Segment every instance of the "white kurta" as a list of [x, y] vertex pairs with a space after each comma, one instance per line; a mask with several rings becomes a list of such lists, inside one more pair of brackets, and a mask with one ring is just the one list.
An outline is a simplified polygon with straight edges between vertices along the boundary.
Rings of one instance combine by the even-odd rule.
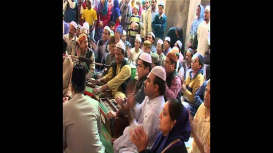
[[136, 48], [132, 48], [130, 51], [131, 53], [132, 59], [133, 61], [131, 62], [135, 65], [137, 65], [137, 60], [139, 56], [139, 55], [142, 51], [139, 47], [139, 50], [136, 54], [135, 49]]
[[206, 21], [202, 21], [198, 27], [197, 32], [198, 45], [197, 48], [197, 53], [200, 53], [204, 57], [206, 50], [207, 52], [209, 48], [208, 41], [208, 33], [210, 29], [210, 21], [207, 25]]
[[[148, 143], [147, 147], [151, 147], [155, 140], [157, 135], [159, 132], [159, 115], [163, 108], [164, 102], [165, 104], [164, 96], [160, 96], [151, 100], [146, 96], [143, 102], [135, 107], [135, 113], [134, 115], [136, 120], [138, 124], [139, 125], [143, 126], [143, 127], [145, 131], [148, 136]], [[113, 144], [114, 152], [117, 153], [119, 149], [123, 148], [124, 147], [129, 148], [129, 147], [135, 150], [137, 150], [137, 149], [130, 139], [130, 128], [129, 126], [124, 129], [123, 135], [116, 139]]]

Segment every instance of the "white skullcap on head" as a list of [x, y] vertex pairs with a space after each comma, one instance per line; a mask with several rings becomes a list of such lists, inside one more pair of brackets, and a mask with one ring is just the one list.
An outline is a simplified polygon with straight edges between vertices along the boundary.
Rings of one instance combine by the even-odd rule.
[[88, 31], [89, 29], [89, 23], [88, 22], [84, 22], [83, 25]]
[[120, 40], [116, 45], [116, 47], [124, 50], [125, 52], [125, 46], [122, 40]]
[[105, 29], [110, 32], [111, 32], [111, 30], [109, 26], [105, 26], [104, 29]]
[[161, 66], [156, 66], [151, 70], [151, 74], [152, 73], [165, 81], [166, 81], [166, 73], [165, 69]]
[[137, 5], [135, 5], [134, 8], [137, 8], [135, 9], [139, 10], [139, 6]]
[[141, 35], [140, 34], [136, 34], [136, 37], [141, 37]]
[[153, 32], [148, 33], [151, 35], [152, 35], [152, 36], [155, 40], [155, 36]]
[[141, 44], [142, 41], [140, 37], [138, 36], [136, 36], [136, 40], [138, 40]]
[[205, 11], [206, 10], [210, 11], [210, 5], [208, 5], [205, 7]]
[[77, 23], [73, 21], [72, 22], [71, 20], [70, 25], [73, 25], [76, 30], [77, 28]]
[[157, 42], [157, 43], [162, 44], [163, 44], [162, 38], [161, 40], [160, 38]]
[[152, 59], [150, 54], [143, 52], [142, 52], [139, 57], [139, 59], [140, 59], [146, 62], [151, 63], [152, 63]]
[[161, 2], [157, 5], [159, 6], [163, 6], [164, 8], [164, 3]]
[[80, 33], [84, 33], [87, 34], [87, 30], [86, 27], [83, 26], [82, 28], [81, 26]]
[[182, 48], [182, 42], [179, 40], [176, 41], [180, 49]]
[[165, 40], [170, 42], [170, 37], [165, 37]]
[[126, 32], [127, 31], [123, 30], [123, 36], [126, 36]]

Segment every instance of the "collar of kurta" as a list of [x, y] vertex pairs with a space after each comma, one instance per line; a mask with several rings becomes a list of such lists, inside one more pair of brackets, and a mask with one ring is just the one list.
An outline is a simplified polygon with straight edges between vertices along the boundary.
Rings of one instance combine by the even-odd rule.
[[149, 96], [148, 98], [148, 102], [147, 103], [149, 104], [154, 102], [163, 98], [164, 100], [164, 96], [162, 95], [159, 96], [153, 99], [149, 99]]

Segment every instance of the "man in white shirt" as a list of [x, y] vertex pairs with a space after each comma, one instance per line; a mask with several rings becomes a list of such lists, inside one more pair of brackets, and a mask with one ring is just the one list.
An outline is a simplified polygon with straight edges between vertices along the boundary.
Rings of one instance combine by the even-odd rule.
[[141, 43], [141, 39], [138, 35], [135, 40], [135, 47], [130, 50], [130, 55], [128, 56], [130, 61], [135, 65], [137, 65], [137, 60], [139, 56], [139, 55], [142, 51], [140, 48]]
[[116, 139], [113, 143], [114, 152], [117, 153], [120, 149], [125, 148], [129, 148], [133, 150], [137, 151], [137, 149], [130, 139], [130, 130], [135, 126], [130, 126], [133, 125], [142, 125], [145, 131], [148, 136], [148, 147], [151, 147], [159, 131], [158, 126], [159, 126], [159, 122], [158, 118], [161, 111], [165, 102], [164, 97], [164, 96], [166, 89], [166, 73], [164, 68], [160, 66], [155, 66], [151, 71], [144, 82], [144, 92], [146, 95], [143, 102], [139, 105], [135, 105], [134, 98], [135, 100], [134, 96], [129, 96], [127, 100], [127, 106], [132, 109], [133, 109], [134, 114], [132, 115], [135, 116], [135, 121], [131, 122], [129, 127], [126, 127], [124, 130], [123, 135]]
[[67, 50], [68, 55], [75, 55], [76, 45], [77, 38], [76, 36], [76, 32], [77, 26], [76, 22], [72, 21], [71, 23], [70, 21], [69, 32], [69, 33], [63, 36], [63, 38], [66, 42], [67, 43], [67, 47], [66, 52]]
[[197, 53], [200, 53], [204, 58], [205, 52], [209, 50], [208, 39], [208, 34], [210, 30], [210, 6], [208, 6], [210, 5], [206, 6], [205, 10], [204, 21], [201, 22], [197, 30], [197, 38], [198, 40]]

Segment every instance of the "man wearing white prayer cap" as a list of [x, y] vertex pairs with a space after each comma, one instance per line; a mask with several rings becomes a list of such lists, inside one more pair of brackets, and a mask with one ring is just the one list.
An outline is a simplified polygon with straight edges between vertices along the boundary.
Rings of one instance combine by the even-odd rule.
[[142, 42], [140, 37], [138, 36], [137, 36], [134, 43], [135, 45], [135, 47], [131, 49], [130, 50], [130, 54], [127, 55], [129, 60], [135, 65], [137, 65], [137, 60], [140, 54], [143, 52], [140, 47], [141, 47], [141, 42]]
[[[160, 66], [155, 66], [148, 75], [146, 80], [144, 82], [144, 92], [146, 96], [145, 97], [143, 101], [140, 105], [134, 105], [136, 104], [135, 99], [133, 96], [128, 96], [127, 101], [127, 106], [135, 110], [133, 115], [135, 118], [135, 123], [138, 125], [143, 126], [144, 130], [147, 135], [148, 138], [147, 147], [151, 147], [154, 142], [159, 131], [158, 126], [159, 128], [159, 122], [158, 117], [161, 112], [163, 108], [164, 102], [165, 104], [164, 94], [166, 90], [166, 73], [164, 68]], [[117, 152], [122, 148], [126, 146], [131, 146], [129, 147], [137, 152], [137, 149], [130, 140], [130, 126], [129, 126], [124, 129], [123, 135], [118, 138], [113, 142], [113, 146], [114, 152]]]
[[99, 88], [95, 88], [93, 91], [94, 96], [95, 95], [101, 92], [106, 92], [104, 91], [110, 90], [111, 92], [111, 96], [117, 98], [115, 97], [120, 97], [124, 99], [126, 97], [125, 94], [126, 88], [129, 81], [131, 77], [131, 68], [128, 62], [125, 58], [125, 46], [123, 42], [121, 41], [120, 41], [116, 44], [115, 55], [115, 62], [112, 62], [112, 63], [107, 74], [103, 77], [99, 79], [97, 79], [97, 82], [102, 82], [106, 83], [106, 84]]
[[72, 21], [70, 23], [69, 29], [69, 33], [63, 36], [63, 39], [66, 41], [67, 45], [67, 51], [68, 55], [75, 55], [76, 45], [77, 38], [76, 36], [76, 32], [77, 26], [76, 22]]
[[170, 37], [165, 37], [164, 44], [164, 51], [163, 52], [166, 57], [167, 53], [169, 53], [171, 50], [171, 45], [170, 47], [171, 41]]
[[[152, 62], [151, 55], [147, 53], [142, 53], [139, 58], [138, 62], [137, 71], [137, 77], [136, 75], [138, 81], [137, 81], [134, 94], [134, 103], [135, 101], [136, 105], [140, 105], [143, 101], [145, 97], [144, 88], [144, 81], [146, 80], [147, 76], [150, 72], [152, 68]], [[128, 115], [123, 113], [125, 112], [121, 110], [120, 110], [119, 110], [115, 113], [116, 112], [111, 112], [106, 115], [110, 118], [112, 118], [124, 116]], [[125, 102], [125, 99], [120, 98], [116, 98], [116, 103], [120, 104]], [[124, 106], [128, 109], [129, 108], [128, 105], [126, 105]]]
[[156, 53], [156, 49], [154, 44], [155, 42], [155, 36], [153, 32], [150, 32], [148, 35], [147, 40], [151, 42], [152, 46], [151, 47], [151, 51], [152, 53]]
[[208, 42], [208, 31], [210, 31], [210, 7], [209, 5], [205, 7], [204, 20], [205, 21], [202, 21], [198, 27], [197, 32], [197, 41], [198, 39], [197, 53], [199, 53], [203, 56], [204, 56], [206, 51], [208, 51], [209, 47]]
[[159, 39], [157, 42], [157, 48], [156, 46], [157, 53], [159, 57], [159, 64], [160, 66], [164, 66], [166, 56], [164, 55], [163, 50], [163, 43], [162, 39]]

